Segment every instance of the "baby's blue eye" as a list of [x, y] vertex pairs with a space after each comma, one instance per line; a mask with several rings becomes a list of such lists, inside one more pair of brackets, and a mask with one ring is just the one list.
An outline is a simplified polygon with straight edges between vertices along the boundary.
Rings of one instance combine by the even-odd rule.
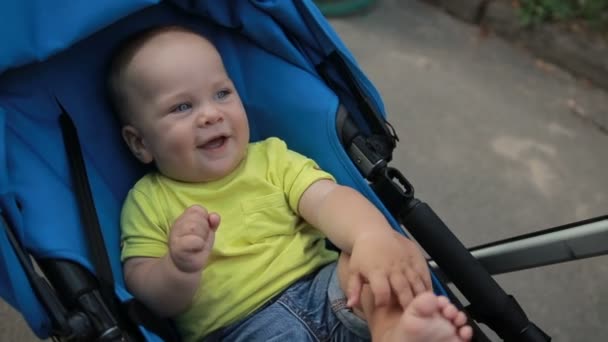
[[231, 91], [226, 89], [224, 90], [222, 90], [216, 93], [216, 98], [220, 100], [224, 99], [230, 95]]
[[189, 110], [192, 107], [191, 104], [187, 103], [181, 103], [175, 107], [173, 111], [176, 112], [181, 112]]

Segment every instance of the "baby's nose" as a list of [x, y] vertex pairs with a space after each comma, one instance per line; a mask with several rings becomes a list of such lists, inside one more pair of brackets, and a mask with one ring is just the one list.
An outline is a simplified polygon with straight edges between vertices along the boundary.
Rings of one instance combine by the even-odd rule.
[[221, 112], [217, 110], [213, 109], [210, 109], [205, 111], [200, 115], [198, 117], [198, 125], [204, 127], [212, 125], [217, 123], [223, 121], [223, 116]]

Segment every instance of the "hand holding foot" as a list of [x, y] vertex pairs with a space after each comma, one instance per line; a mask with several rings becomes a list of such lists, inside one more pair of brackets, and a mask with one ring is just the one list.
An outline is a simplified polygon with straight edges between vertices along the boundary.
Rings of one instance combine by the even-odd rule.
[[363, 285], [369, 284], [376, 306], [384, 306], [389, 304], [393, 293], [404, 310], [414, 297], [432, 289], [430, 274], [426, 261], [418, 247], [410, 240], [391, 230], [377, 231], [367, 234], [361, 234], [355, 241], [349, 265], [348, 294], [348, 307], [358, 306]]

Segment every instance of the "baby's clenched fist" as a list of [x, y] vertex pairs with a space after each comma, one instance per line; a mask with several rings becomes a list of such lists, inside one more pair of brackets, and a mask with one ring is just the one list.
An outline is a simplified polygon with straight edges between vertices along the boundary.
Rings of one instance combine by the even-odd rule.
[[172, 226], [169, 238], [169, 250], [171, 258], [176, 268], [183, 272], [190, 273], [200, 271], [205, 265], [211, 252], [215, 237], [215, 233], [219, 225], [220, 219], [219, 215], [215, 213], [208, 213], [206, 209], [197, 205], [193, 205], [185, 210], [174, 222]]

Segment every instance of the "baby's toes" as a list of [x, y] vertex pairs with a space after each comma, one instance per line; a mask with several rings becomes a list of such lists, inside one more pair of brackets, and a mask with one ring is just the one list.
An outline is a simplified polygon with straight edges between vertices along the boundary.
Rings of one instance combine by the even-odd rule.
[[473, 335], [473, 331], [472, 327], [467, 325], [467, 326], [460, 327], [458, 330], [458, 334], [462, 341], [470, 341]]
[[418, 317], [429, 318], [439, 311], [437, 298], [433, 293], [427, 292], [415, 297], [414, 299], [406, 309], [403, 316], [413, 316]]
[[448, 304], [441, 311], [444, 318], [448, 320], [452, 321], [455, 319], [459, 312], [457, 308], [452, 304]]
[[461, 312], [458, 312], [453, 320], [454, 325], [457, 327], [463, 326], [467, 321], [467, 317], [465, 313]]
[[444, 308], [446, 306], [450, 304], [450, 303], [449, 299], [445, 296], [438, 296], [437, 300], [440, 308]]

